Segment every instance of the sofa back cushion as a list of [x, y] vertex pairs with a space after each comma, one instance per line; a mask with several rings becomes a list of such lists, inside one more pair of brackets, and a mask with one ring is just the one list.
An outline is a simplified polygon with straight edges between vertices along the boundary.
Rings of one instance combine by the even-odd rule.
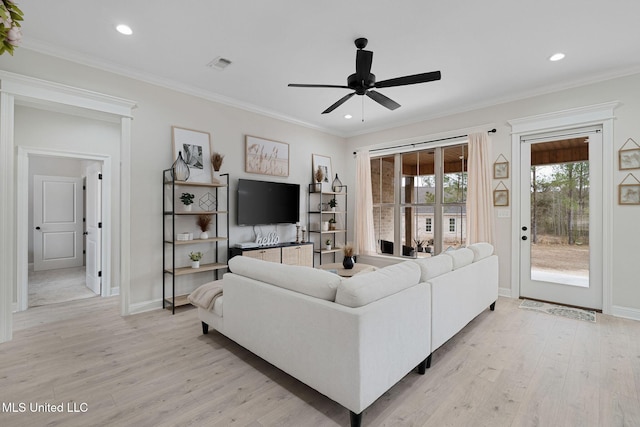
[[471, 249], [467, 248], [461, 248], [454, 250], [445, 252], [444, 255], [451, 257], [453, 265], [453, 270], [458, 269], [470, 264], [474, 261], [474, 253]]
[[476, 262], [487, 257], [492, 255], [494, 250], [494, 246], [489, 243], [483, 242], [479, 242], [481, 243], [476, 243], [468, 246], [468, 248], [472, 250], [474, 254], [473, 262]]
[[452, 258], [443, 254], [437, 255], [439, 256], [424, 258], [418, 258], [412, 261], [417, 263], [421, 270], [421, 276], [420, 281], [425, 282], [433, 278], [449, 272], [453, 269], [453, 263]]
[[243, 256], [235, 256], [229, 260], [228, 264], [230, 269], [233, 273], [271, 284], [286, 289], [329, 301], [334, 301], [336, 297], [336, 291], [342, 279], [338, 275], [322, 270], [306, 267], [288, 265], [265, 261]]
[[420, 283], [420, 269], [416, 263], [409, 261], [386, 267], [369, 273], [359, 274], [347, 279], [343, 279], [337, 291], [335, 302], [350, 307], [359, 307], [394, 294]]

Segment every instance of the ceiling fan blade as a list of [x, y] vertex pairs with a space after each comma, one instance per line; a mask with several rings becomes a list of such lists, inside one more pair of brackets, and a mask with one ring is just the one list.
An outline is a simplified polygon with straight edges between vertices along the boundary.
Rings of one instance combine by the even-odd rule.
[[355, 91], [343, 97], [328, 108], [324, 111], [323, 110], [322, 114], [326, 114], [331, 112], [341, 105], [349, 99], [354, 95], [355, 95]]
[[370, 98], [385, 107], [391, 110], [394, 110], [400, 107], [401, 105], [391, 99], [380, 93], [373, 90], [368, 90], [365, 94]]
[[351, 89], [347, 86], [341, 85], [334, 85], [314, 84], [288, 84], [288, 87], [299, 87], [320, 88], [338, 88]]
[[357, 50], [356, 63], [356, 80], [359, 84], [368, 79], [371, 69], [372, 63], [373, 52], [365, 50]]
[[374, 87], [377, 88], [382, 88], [414, 84], [423, 83], [439, 80], [441, 79], [441, 71], [435, 71], [433, 72], [423, 73], [390, 79], [377, 82]]

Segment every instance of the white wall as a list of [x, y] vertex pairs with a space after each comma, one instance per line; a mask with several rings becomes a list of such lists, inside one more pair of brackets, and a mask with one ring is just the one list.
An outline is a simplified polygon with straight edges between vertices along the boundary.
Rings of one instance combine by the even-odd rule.
[[[614, 164], [612, 181], [616, 187], [604, 189], [605, 192], [617, 192], [617, 186], [629, 171], [618, 171], [617, 151], [629, 137], [640, 142], [640, 73], [593, 84], [439, 118], [365, 135], [348, 138], [349, 150], [421, 137], [425, 137], [475, 127], [479, 130], [486, 130], [494, 126], [497, 130], [497, 134], [491, 134], [493, 159], [502, 154], [510, 161], [513, 169], [511, 176], [518, 174], [518, 159], [512, 159], [510, 127], [506, 121], [513, 119], [619, 100], [622, 104], [615, 110], [614, 147], [605, 147], [613, 152]], [[640, 289], [637, 279], [640, 275], [639, 250], [636, 243], [640, 240], [640, 228], [637, 224], [640, 214], [640, 206], [623, 206], [615, 205], [613, 209], [613, 313], [640, 319]], [[512, 218], [496, 218], [496, 251], [500, 258], [500, 286], [502, 292], [509, 292], [511, 277], [511, 224]], [[352, 173], [348, 177], [349, 185], [353, 183], [354, 177]], [[632, 171], [640, 180], [640, 170]], [[506, 184], [511, 189], [511, 178]]]
[[[18, 48], [14, 57], [0, 56], [0, 69], [137, 101], [132, 128], [131, 160], [132, 168], [131, 191], [131, 304], [133, 311], [150, 307], [159, 302], [162, 294], [162, 196], [161, 171], [173, 163], [171, 143], [171, 125], [211, 132], [213, 149], [225, 155], [222, 171], [231, 173], [231, 244], [252, 238], [252, 229], [235, 227], [235, 191], [237, 179], [241, 177], [297, 183], [301, 184], [301, 220], [306, 222], [306, 185], [311, 182], [311, 159], [313, 152], [332, 157], [334, 173], [346, 174], [345, 140], [339, 137], [181, 93], [110, 73]], [[290, 149], [290, 175], [287, 179], [244, 173], [244, 138], [247, 134], [289, 143]], [[65, 145], [64, 142], [42, 140], [44, 144]]]

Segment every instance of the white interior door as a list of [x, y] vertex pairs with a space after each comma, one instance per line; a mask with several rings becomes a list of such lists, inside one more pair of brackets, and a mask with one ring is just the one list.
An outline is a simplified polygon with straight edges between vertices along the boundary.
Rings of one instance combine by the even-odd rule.
[[603, 301], [602, 246], [603, 219], [602, 166], [603, 153], [602, 134], [598, 129], [583, 129], [562, 134], [531, 136], [521, 140], [521, 181], [520, 198], [521, 219], [520, 296], [535, 299], [601, 310]]
[[83, 201], [82, 178], [45, 176], [34, 175], [34, 186], [33, 221], [35, 230], [33, 234], [34, 242], [34, 271], [53, 269], [83, 266]]
[[101, 254], [102, 231], [101, 224], [102, 220], [101, 191], [102, 193], [101, 164], [91, 165], [87, 170], [86, 185], [86, 215], [85, 219], [86, 235], [85, 245], [86, 257], [86, 286], [97, 294], [101, 295], [101, 284], [102, 252]]

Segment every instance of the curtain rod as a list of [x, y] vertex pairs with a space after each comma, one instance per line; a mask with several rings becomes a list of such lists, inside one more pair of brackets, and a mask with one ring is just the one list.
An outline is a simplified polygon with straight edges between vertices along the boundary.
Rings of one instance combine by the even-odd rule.
[[[409, 146], [414, 146], [418, 145], [444, 141], [449, 140], [466, 137], [469, 135], [467, 134], [461, 135], [444, 138], [437, 139], [426, 141], [414, 143], [400, 145], [394, 146], [375, 149], [369, 150], [369, 152], [381, 151], [404, 147]], [[489, 129], [488, 133], [495, 133], [498, 131], [494, 128], [490, 130]], [[354, 150], [353, 154], [356, 155], [356, 153]]]

